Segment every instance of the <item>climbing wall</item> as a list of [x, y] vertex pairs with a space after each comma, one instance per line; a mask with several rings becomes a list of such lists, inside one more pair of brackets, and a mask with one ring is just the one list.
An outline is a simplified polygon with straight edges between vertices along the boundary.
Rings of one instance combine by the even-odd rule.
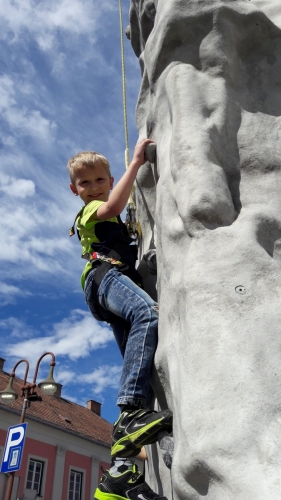
[[[172, 500], [197, 500], [203, 497], [212, 500], [281, 500], [281, 482], [281, 4], [280, 0], [153, 0], [131, 0], [130, 23], [127, 33], [140, 64], [142, 80], [136, 114], [140, 137], [150, 136], [157, 144], [157, 159], [155, 165], [146, 164], [139, 172], [137, 197], [139, 216], [143, 230], [142, 254], [156, 247], [158, 263], [157, 287], [160, 311], [159, 345], [155, 360], [154, 384], [160, 406], [173, 408], [175, 449], [171, 474], [153, 449], [148, 474], [149, 484]], [[154, 294], [152, 280], [147, 285]]]

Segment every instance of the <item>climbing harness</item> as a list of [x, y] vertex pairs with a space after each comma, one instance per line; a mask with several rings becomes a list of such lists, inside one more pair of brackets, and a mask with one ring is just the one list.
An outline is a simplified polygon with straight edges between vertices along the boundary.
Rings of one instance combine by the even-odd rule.
[[[126, 77], [125, 64], [124, 47], [123, 24], [122, 4], [122, 0], [118, 0], [119, 4], [120, 37], [121, 49], [122, 82], [123, 108], [124, 129], [125, 137], [125, 165], [126, 169], [128, 169], [130, 162], [128, 131], [127, 109], [126, 92]], [[131, 191], [127, 206], [126, 221], [125, 223], [127, 227], [129, 234], [136, 244], [141, 234], [140, 226], [136, 219], [136, 206], [133, 198], [133, 194], [135, 189], [134, 186]]]
[[121, 266], [123, 265], [122, 262], [109, 257], [107, 257], [103, 254], [99, 252], [90, 252], [82, 255], [82, 258], [87, 260], [91, 262], [99, 260], [97, 261], [107, 262], [113, 265], [114, 266]]

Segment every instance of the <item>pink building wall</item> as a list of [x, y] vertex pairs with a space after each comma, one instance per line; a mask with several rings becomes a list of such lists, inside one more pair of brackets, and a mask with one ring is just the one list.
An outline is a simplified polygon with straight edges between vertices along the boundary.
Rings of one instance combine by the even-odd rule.
[[56, 447], [45, 443], [34, 440], [30, 438], [26, 438], [21, 468], [19, 472], [21, 476], [20, 487], [19, 492], [21, 497], [25, 486], [26, 471], [28, 466], [28, 455], [41, 457], [48, 460], [48, 464], [47, 469], [45, 486], [44, 495], [45, 498], [52, 498], [52, 488], [54, 476], [54, 471], [56, 456]]
[[84, 486], [85, 498], [90, 498], [91, 471], [91, 458], [69, 451], [67, 451], [65, 458], [64, 476], [63, 483], [62, 500], [67, 500], [68, 487], [69, 481], [69, 472], [70, 468], [75, 470], [76, 466], [78, 470], [83, 468], [86, 472], [86, 478], [84, 478], [85, 484]]

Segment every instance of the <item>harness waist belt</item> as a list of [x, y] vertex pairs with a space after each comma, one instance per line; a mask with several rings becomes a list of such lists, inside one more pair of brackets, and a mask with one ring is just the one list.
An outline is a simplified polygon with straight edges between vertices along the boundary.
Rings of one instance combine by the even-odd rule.
[[97, 252], [90, 252], [85, 254], [84, 255], [83, 253], [82, 258], [87, 260], [91, 262], [97, 260], [109, 263], [113, 265], [122, 266], [123, 264], [122, 262], [111, 257], [107, 257], [107, 256], [101, 253]]

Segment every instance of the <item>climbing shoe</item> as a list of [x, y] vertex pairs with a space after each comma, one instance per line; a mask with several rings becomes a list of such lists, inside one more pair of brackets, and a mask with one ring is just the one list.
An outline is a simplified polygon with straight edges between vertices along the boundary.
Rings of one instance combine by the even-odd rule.
[[117, 476], [112, 476], [108, 470], [104, 472], [98, 487], [95, 492], [94, 497], [97, 500], [141, 500], [167, 500], [167, 498], [154, 493], [144, 480], [143, 475], [138, 470], [137, 466], [133, 464], [133, 470], [128, 470]]
[[118, 420], [114, 425], [113, 429], [111, 453], [112, 457], [131, 457], [136, 456], [144, 445], [155, 443], [159, 432], [165, 430], [168, 432], [172, 432], [172, 412], [169, 410], [160, 411], [160, 412], [137, 409], [132, 411], [126, 410], [122, 412]]

